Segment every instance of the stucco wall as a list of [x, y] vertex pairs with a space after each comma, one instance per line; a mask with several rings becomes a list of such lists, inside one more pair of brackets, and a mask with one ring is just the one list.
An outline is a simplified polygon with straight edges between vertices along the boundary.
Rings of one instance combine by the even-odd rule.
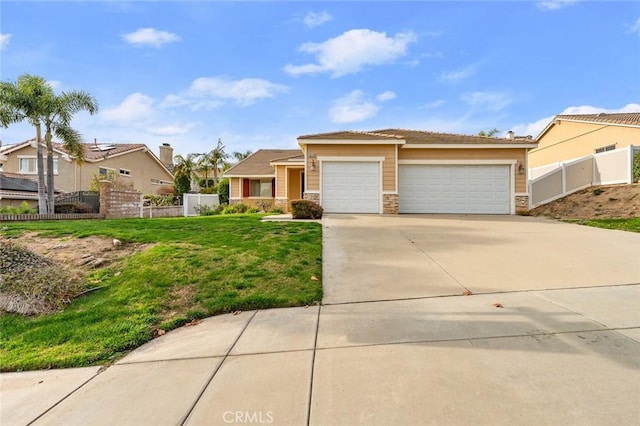
[[[173, 178], [150, 154], [140, 150], [100, 161], [96, 163], [85, 162], [80, 165], [64, 159], [62, 155], [56, 153], [58, 160], [58, 174], [54, 176], [55, 186], [65, 192], [70, 192], [86, 190], [94, 174], [98, 174], [100, 167], [114, 169], [118, 175], [119, 183], [126, 185], [132, 185], [134, 189], [145, 194], [156, 194], [161, 185], [151, 183], [151, 179], [162, 180], [172, 182]], [[36, 148], [28, 146], [7, 155], [8, 158], [4, 165], [4, 171], [15, 173], [19, 172], [18, 156], [36, 156]], [[120, 168], [132, 171], [130, 176], [119, 175]], [[46, 152], [45, 154], [45, 172], [46, 170]]]
[[538, 141], [538, 147], [529, 152], [529, 161], [530, 167], [537, 167], [552, 163], [573, 159], [595, 153], [595, 149], [615, 144], [616, 149], [625, 147], [629, 145], [640, 145], [640, 128], [622, 127], [603, 124], [595, 124], [560, 121], [559, 124], [553, 125]]

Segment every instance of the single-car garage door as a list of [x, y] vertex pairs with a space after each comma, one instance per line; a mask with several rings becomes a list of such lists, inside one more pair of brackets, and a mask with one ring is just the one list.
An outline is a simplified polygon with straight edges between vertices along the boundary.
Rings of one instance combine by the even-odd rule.
[[322, 185], [321, 203], [326, 213], [380, 213], [380, 162], [334, 162], [328, 161], [322, 163]]
[[509, 214], [511, 202], [510, 198], [510, 166], [506, 165], [399, 165], [399, 213], [454, 213], [477, 214]]

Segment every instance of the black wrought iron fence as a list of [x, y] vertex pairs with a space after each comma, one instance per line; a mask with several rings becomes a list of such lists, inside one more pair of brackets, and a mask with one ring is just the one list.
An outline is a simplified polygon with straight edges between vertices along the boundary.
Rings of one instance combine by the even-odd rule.
[[55, 206], [68, 205], [72, 205], [75, 203], [83, 203], [88, 204], [91, 208], [93, 213], [97, 213], [100, 211], [100, 207], [99, 192], [80, 191], [76, 191], [78, 192], [69, 193], [58, 196], [55, 199]]

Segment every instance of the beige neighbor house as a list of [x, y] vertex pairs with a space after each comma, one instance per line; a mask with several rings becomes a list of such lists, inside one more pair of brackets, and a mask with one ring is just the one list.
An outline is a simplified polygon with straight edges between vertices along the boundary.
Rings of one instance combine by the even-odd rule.
[[602, 113], [598, 114], [557, 115], [537, 137], [538, 147], [529, 151], [529, 167], [537, 167], [578, 158], [593, 154], [622, 148], [632, 145], [640, 145], [640, 113]]
[[[56, 188], [63, 192], [72, 192], [86, 190], [94, 175], [99, 176], [116, 175], [118, 183], [146, 194], [155, 194], [161, 186], [173, 185], [173, 177], [171, 173], [173, 150], [168, 144], [163, 144], [160, 148], [160, 159], [145, 144], [108, 144], [84, 143], [84, 163], [76, 164], [60, 144], [54, 142], [54, 178]], [[36, 144], [34, 139], [13, 145], [3, 146], [0, 152], [0, 170], [33, 179], [37, 179], [36, 155]]]
[[527, 152], [538, 145], [531, 138], [516, 138], [510, 133], [508, 138], [497, 138], [394, 129], [366, 132], [347, 131], [300, 136], [298, 140], [301, 150], [260, 150], [227, 171], [225, 176], [230, 178], [230, 203], [269, 203], [287, 210], [290, 201], [301, 197], [319, 202], [327, 213], [450, 213], [473, 214], [514, 214], [528, 209], [527, 176]]

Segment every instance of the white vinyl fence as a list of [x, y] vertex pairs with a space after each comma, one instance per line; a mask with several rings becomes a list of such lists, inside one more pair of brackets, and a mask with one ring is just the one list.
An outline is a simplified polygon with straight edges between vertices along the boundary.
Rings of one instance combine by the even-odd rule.
[[199, 211], [201, 207], [206, 206], [210, 208], [216, 208], [219, 204], [219, 199], [217, 194], [183, 194], [183, 202], [184, 216], [195, 216], [199, 215]]
[[629, 146], [624, 148], [591, 155], [560, 163], [530, 169], [529, 174], [530, 178], [529, 183], [530, 204], [531, 208], [556, 200], [584, 188], [595, 185], [624, 184], [629, 184], [633, 182], [633, 158], [635, 153], [640, 152], [640, 147]]

